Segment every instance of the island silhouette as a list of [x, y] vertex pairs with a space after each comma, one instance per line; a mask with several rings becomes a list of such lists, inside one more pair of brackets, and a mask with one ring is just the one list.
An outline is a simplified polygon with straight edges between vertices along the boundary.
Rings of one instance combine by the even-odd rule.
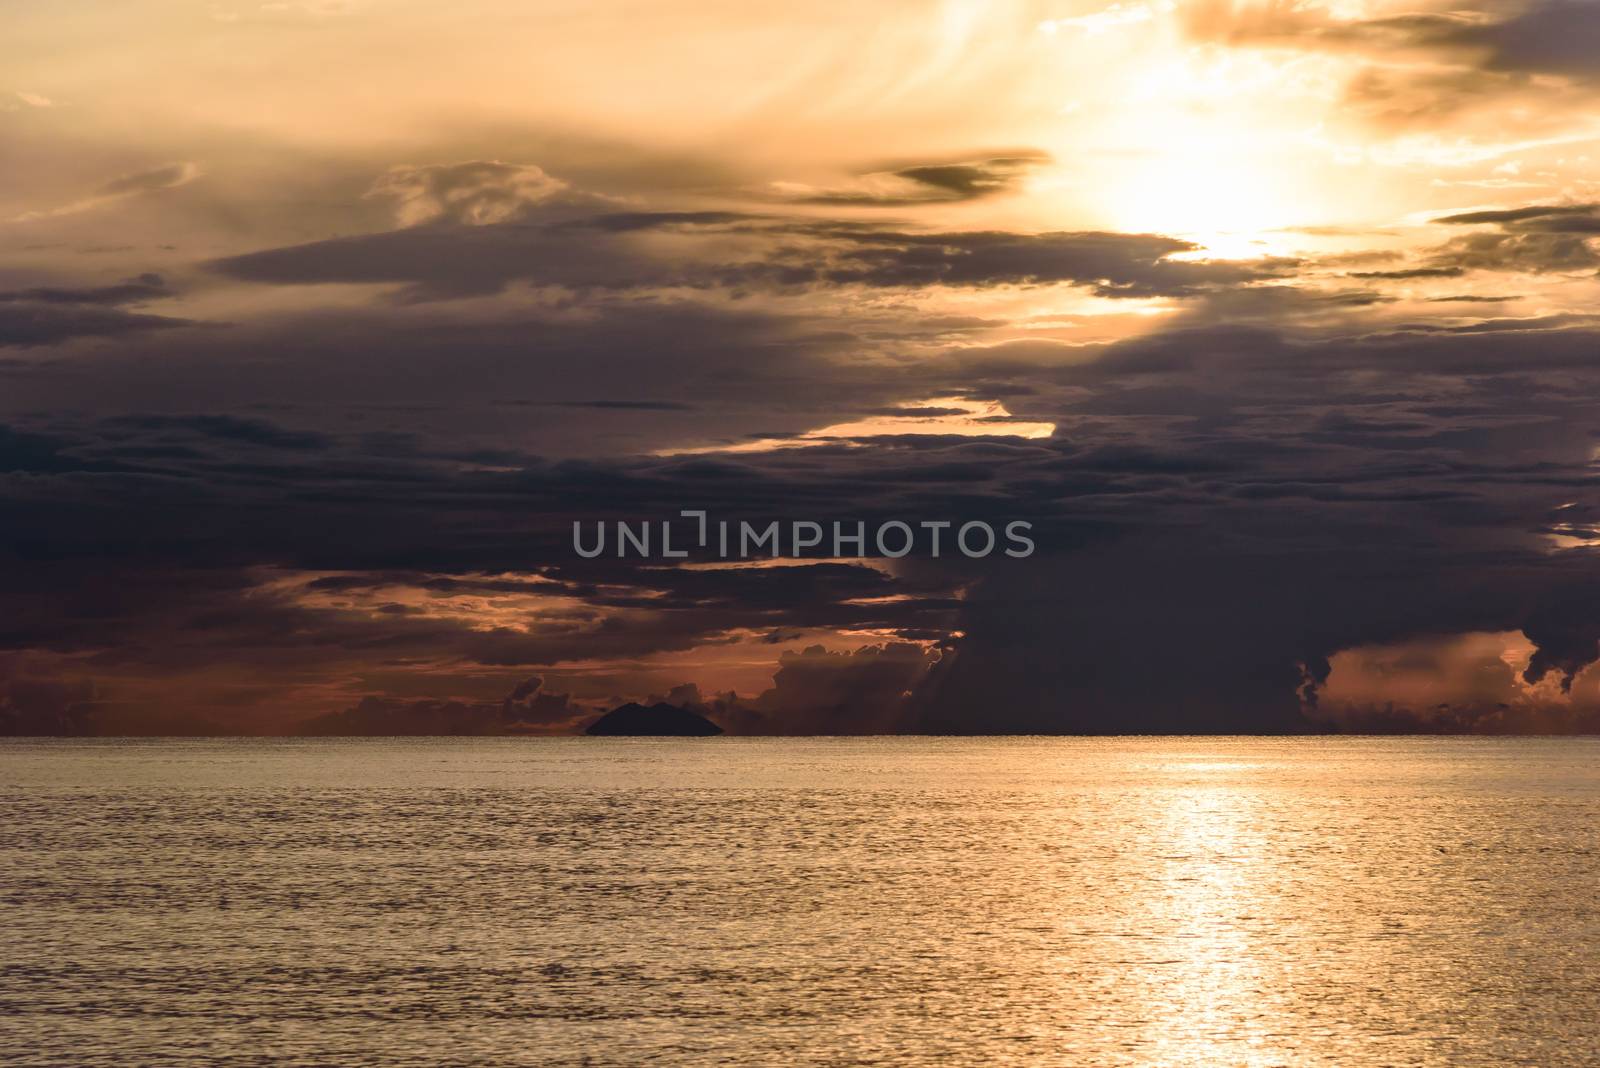
[[652, 736], [701, 737], [723, 734], [723, 729], [711, 720], [688, 709], [661, 702], [646, 706], [632, 701], [616, 708], [602, 716], [586, 728], [585, 734], [592, 736]]

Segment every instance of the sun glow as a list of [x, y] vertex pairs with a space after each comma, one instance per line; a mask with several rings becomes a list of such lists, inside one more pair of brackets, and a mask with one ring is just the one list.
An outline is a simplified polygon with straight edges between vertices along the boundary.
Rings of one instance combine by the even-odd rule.
[[1281, 142], [1261, 138], [1261, 125], [1234, 112], [1194, 105], [1179, 88], [1147, 101], [1123, 128], [1119, 154], [1107, 163], [1115, 178], [1101, 186], [1109, 219], [1117, 229], [1181, 234], [1195, 240], [1212, 254], [1231, 255], [1263, 252], [1251, 241], [1266, 241], [1269, 232], [1306, 220], [1306, 179], [1296, 172], [1302, 164], [1289, 158]]
[[[1061, 110], [1059, 135], [1049, 146], [1059, 159], [1076, 161], [1083, 173], [1068, 195], [1105, 227], [1122, 231], [1167, 233], [1197, 242], [1206, 256], [1244, 257], [1286, 253], [1282, 229], [1318, 222], [1351, 206], [1351, 193], [1329, 169], [1335, 152], [1322, 133], [1342, 60], [1197, 45], [1183, 34], [1181, 11], [1167, 4], [1112, 7], [1096, 16], [1057, 22], [1040, 29], [1061, 47], [1066, 79], [1075, 95]], [[1102, 67], [1105, 81], [1085, 75]]]
[[1001, 402], [944, 396], [900, 404], [857, 420], [825, 426], [793, 437], [759, 439], [738, 444], [662, 451], [661, 455], [712, 453], [750, 453], [828, 444], [850, 444], [858, 439], [905, 436], [1014, 437], [1032, 440], [1048, 438], [1055, 432], [1055, 423], [1027, 421], [1012, 415]]

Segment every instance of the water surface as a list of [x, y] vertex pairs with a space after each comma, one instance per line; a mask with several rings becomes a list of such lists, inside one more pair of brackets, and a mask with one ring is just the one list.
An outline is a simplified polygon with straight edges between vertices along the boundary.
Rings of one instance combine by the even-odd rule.
[[1600, 741], [1426, 739], [778, 740], [710, 739], [31, 741], [0, 742], [0, 1050], [30, 1064], [286, 1064], [1591, 1065], [1600, 1063]]

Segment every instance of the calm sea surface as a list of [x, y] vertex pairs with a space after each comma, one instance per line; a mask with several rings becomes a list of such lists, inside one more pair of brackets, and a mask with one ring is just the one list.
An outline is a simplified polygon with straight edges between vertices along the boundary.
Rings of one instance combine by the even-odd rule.
[[201, 1064], [1600, 1065], [1600, 742], [1589, 740], [924, 740], [722, 739], [29, 741], [0, 742], [0, 1062], [73, 1065]]

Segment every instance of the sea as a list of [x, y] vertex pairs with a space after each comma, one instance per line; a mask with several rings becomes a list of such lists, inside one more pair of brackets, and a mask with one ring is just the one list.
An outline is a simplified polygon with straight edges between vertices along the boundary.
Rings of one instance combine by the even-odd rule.
[[0, 741], [0, 1063], [24, 1065], [1161, 1065], [1598, 1065], [1600, 1054], [1600, 740], [1428, 738], [717, 738], [15, 740]]

